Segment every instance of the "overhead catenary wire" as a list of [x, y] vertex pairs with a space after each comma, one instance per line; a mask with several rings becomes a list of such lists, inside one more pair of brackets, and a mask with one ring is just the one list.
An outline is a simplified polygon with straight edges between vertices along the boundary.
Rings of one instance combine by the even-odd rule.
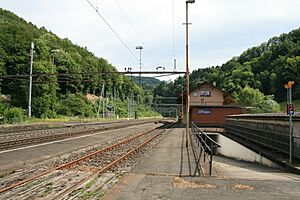
[[[115, 1], [117, 5], [128, 22], [137, 36], [142, 44], [144, 45], [142, 46], [145, 46], [145, 42], [143, 40], [141, 36], [137, 30], [129, 17], [126, 13], [122, 6], [119, 2], [120, 1], [116, 0]], [[149, 55], [156, 65], [158, 66], [158, 64], [157, 60], [150, 51], [146, 48], [144, 48], [144, 50], [148, 55], [149, 53]]]
[[133, 52], [123, 40], [110, 24], [108, 22], [100, 13], [98, 9], [88, 0], [86, 0], [88, 3], [95, 11], [98, 15], [109, 28], [119, 40], [128, 51], [135, 59], [136, 60], [139, 62], [139, 60], [135, 54]]
[[[31, 76], [34, 77], [60, 77], [76, 75], [95, 76], [102, 75], [114, 74], [118, 75], [133, 74], [139, 74], [140, 72], [137, 71], [133, 72], [122, 72], [114, 71], [106, 72], [98, 71], [100, 72], [95, 71], [91, 72], [77, 72], [59, 73], [38, 73], [30, 75], [29, 74], [25, 74], [7, 75], [0, 75], [0, 79], [22, 78], [27, 78]], [[183, 74], [186, 72], [182, 72], [164, 71], [146, 71], [141, 73], [149, 74]], [[104, 76], [102, 76], [101, 79], [106, 77]]]
[[119, 8], [124, 16], [125, 16], [126, 19], [131, 26], [135, 33], [138, 37], [140, 41], [144, 44], [144, 43], [141, 36], [138, 32], [137, 29], [136, 29], [128, 15], [127, 15], [125, 11], [121, 5], [118, 0], [115, 0], [116, 3]]

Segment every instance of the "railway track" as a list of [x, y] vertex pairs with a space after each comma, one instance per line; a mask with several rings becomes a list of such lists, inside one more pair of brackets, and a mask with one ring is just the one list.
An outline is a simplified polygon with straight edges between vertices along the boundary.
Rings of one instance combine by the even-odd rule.
[[0, 195], [6, 199], [33, 199], [37, 198], [46, 199], [79, 199], [86, 198], [86, 194], [91, 198], [98, 199], [103, 193], [107, 184], [111, 184], [112, 180], [117, 181], [122, 173], [116, 171], [121, 171], [133, 165], [136, 161], [135, 155], [140, 154], [145, 147], [155, 145], [157, 139], [173, 124], [169, 124], [159, 127], [144, 131], [129, 137], [118, 142], [98, 150], [86, 154], [79, 158], [69, 162], [47, 170], [20, 181], [13, 183], [12, 184], [8, 181], [6, 186], [0, 189]]
[[0, 127], [0, 135], [5, 134], [12, 134], [28, 132], [35, 131], [39, 131], [55, 129], [63, 129], [71, 127], [72, 128], [84, 127], [95, 126], [107, 125], [112, 124], [116, 124], [128, 122], [124, 120], [120, 120], [118, 121], [98, 122], [82, 122], [84, 123], [76, 122], [65, 122], [44, 124], [24, 125], [18, 125], [9, 127], [1, 126]]
[[13, 147], [17, 147], [31, 144], [35, 144], [43, 142], [53, 141], [87, 134], [91, 134], [103, 131], [118, 129], [136, 125], [146, 124], [155, 122], [152, 120], [150, 121], [142, 121], [135, 123], [121, 122], [123, 123], [114, 123], [110, 124], [108, 123], [106, 124], [112, 126], [103, 126], [103, 124], [96, 126], [92, 126], [88, 128], [85, 127], [84, 129], [80, 128], [76, 129], [77, 128], [63, 128], [46, 130], [38, 131], [31, 131], [22, 133], [18, 133], [0, 134], [0, 150], [8, 149]]

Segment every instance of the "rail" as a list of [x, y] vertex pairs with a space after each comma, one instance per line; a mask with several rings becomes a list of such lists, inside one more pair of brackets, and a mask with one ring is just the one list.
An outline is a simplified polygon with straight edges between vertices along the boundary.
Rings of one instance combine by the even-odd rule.
[[[56, 170], [59, 170], [71, 167], [84, 161], [100, 155], [104, 153], [104, 152], [108, 152], [125, 145], [134, 140], [141, 138], [147, 134], [153, 132], [159, 128], [150, 128], [152, 129], [147, 129], [144, 131], [133, 136], [129, 136], [129, 137], [117, 143], [111, 145], [102, 149], [92, 152], [77, 159], [50, 169], [44, 171], [31, 177], [16, 182], [4, 187], [5, 188], [0, 188], [0, 194], [15, 188], [31, 181], [35, 180], [52, 172]], [[124, 154], [116, 160], [111, 162], [106, 166], [96, 172], [99, 175], [104, 172], [111, 168], [123, 160], [139, 150], [143, 147], [148, 144], [160, 135], [169, 128], [173, 126], [173, 122], [171, 124], [160, 126], [161, 130], [156, 134], [149, 139], [145, 141], [137, 146], [135, 146], [129, 151], [124, 155]], [[84, 179], [75, 183], [75, 186], [78, 186], [79, 182], [81, 184], [85, 182], [91, 177], [95, 174], [95, 173], [88, 176]], [[69, 189], [66, 190], [69, 191]]]
[[201, 170], [203, 164], [208, 162], [209, 166], [209, 176], [213, 175], [212, 174], [213, 156], [215, 149], [221, 147], [221, 146], [205, 133], [192, 122], [191, 123], [191, 132], [192, 134], [190, 135], [192, 144], [193, 151], [195, 154], [196, 159], [199, 167]]

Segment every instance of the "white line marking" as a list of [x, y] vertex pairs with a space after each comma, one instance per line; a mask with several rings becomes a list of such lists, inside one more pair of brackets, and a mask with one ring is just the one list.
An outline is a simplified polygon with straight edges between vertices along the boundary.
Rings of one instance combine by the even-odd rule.
[[0, 151], [0, 154], [8, 153], [10, 152], [22, 150], [36, 147], [43, 146], [47, 145], [52, 144], [58, 143], [66, 141], [73, 140], [77, 139], [91, 136], [95, 135], [99, 135], [109, 132], [116, 131], [122, 129], [128, 129], [137, 127], [145, 125], [146, 124], [140, 124], [142, 125], [137, 125], [124, 128], [114, 129], [116, 130], [110, 130], [102, 132], [86, 135], [79, 136], [77, 137], [69, 138], [61, 140], [55, 141], [39, 144], [23, 147], [8, 150]]

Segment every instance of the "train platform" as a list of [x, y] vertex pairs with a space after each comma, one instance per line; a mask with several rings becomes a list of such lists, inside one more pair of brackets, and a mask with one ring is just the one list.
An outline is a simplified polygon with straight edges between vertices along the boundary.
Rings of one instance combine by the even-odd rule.
[[157, 199], [241, 199], [299, 199], [300, 193], [300, 176], [292, 174], [286, 173], [278, 169], [271, 168], [252, 163], [244, 162], [228, 158], [217, 156], [214, 157], [214, 169], [216, 176], [209, 177], [207, 176], [200, 176], [192, 151], [191, 146], [186, 147], [185, 134], [185, 129], [181, 128], [176, 128], [171, 130], [150, 154], [143, 159], [140, 163], [136, 165], [132, 171], [124, 176], [121, 180], [103, 199], [109, 200], [116, 199], [118, 200]]

